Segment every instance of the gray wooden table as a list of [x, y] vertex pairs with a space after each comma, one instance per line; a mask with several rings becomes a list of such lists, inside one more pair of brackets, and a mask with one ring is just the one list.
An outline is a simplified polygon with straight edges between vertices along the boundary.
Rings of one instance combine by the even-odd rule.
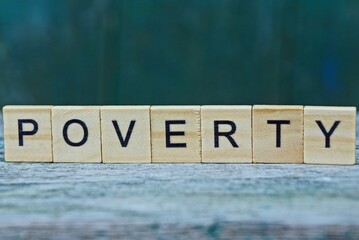
[[[359, 165], [349, 166], [290, 165], [276, 164], [91, 164], [47, 164], [5, 163], [3, 159], [3, 140], [0, 144], [0, 239], [66, 239], [70, 238], [129, 239], [221, 239], [241, 237], [246, 239], [297, 238], [310, 238], [321, 239], [332, 238], [359, 239]], [[4, 136], [0, 129], [0, 137]]]

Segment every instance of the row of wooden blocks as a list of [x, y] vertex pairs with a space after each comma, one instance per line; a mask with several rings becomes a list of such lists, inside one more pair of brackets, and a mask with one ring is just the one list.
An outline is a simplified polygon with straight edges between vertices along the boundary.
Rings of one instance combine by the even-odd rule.
[[13, 162], [36, 162], [145, 163], [283, 163], [340, 164], [355, 164], [356, 107], [283, 106], [255, 105], [253, 106], [87, 106], [7, 106], [3, 107], [5, 152], [5, 160]]

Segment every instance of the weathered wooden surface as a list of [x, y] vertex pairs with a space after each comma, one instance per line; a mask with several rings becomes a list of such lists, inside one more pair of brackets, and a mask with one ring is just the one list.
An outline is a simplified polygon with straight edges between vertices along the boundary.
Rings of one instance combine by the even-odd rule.
[[78, 164], [44, 164], [4, 163], [3, 158], [3, 141], [0, 142], [0, 239], [17, 239], [21, 238], [46, 239], [89, 238], [112, 239], [121, 237], [125, 239], [199, 239], [236, 238], [240, 235], [249, 239], [258, 238], [332, 238], [359, 239], [359, 165], [351, 166], [336, 166], [261, 164]]

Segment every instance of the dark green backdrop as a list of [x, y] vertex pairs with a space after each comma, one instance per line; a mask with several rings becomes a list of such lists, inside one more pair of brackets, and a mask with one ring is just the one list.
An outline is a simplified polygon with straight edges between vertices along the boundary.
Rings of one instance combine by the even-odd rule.
[[359, 105], [357, 94], [359, 87], [359, 1], [329, 0], [276, 0], [185, 0], [141, 0], [30, 0], [0, 0], [0, 105], [9, 104], [257, 104], [261, 103], [276, 104]]

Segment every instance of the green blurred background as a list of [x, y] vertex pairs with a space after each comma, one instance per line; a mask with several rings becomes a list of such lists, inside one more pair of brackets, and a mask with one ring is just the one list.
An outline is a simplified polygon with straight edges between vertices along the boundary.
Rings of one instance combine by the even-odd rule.
[[232, 0], [41, 0], [0, 0], [0, 105], [11, 104], [272, 104], [359, 105], [357, 94], [359, 87], [359, 0], [258, 0], [254, 1]]

